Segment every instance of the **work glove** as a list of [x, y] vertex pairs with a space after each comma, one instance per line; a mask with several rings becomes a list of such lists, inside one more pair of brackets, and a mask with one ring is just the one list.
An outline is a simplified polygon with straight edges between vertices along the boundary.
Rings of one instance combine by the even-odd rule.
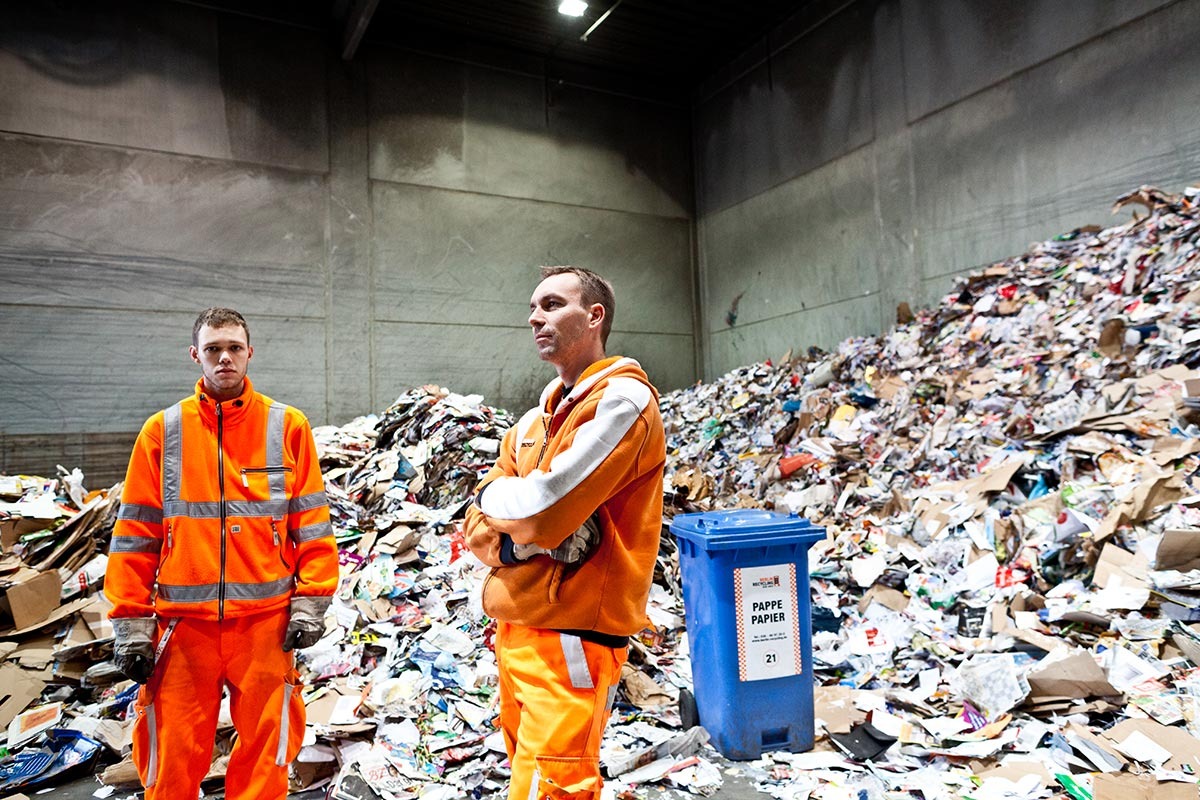
[[298, 596], [291, 599], [289, 620], [285, 634], [282, 648], [285, 652], [294, 649], [302, 649], [313, 646], [321, 637], [324, 631], [324, 616], [331, 603], [332, 598], [328, 596]]
[[114, 646], [114, 663], [118, 670], [128, 678], [140, 684], [145, 684], [149, 679], [153, 671], [155, 658], [153, 640], [157, 626], [157, 620], [154, 616], [142, 618], [120, 618], [112, 620], [115, 635]]
[[513, 544], [513, 556], [521, 562], [534, 556], [543, 554], [563, 563], [573, 565], [580, 564], [588, 558], [599, 544], [601, 535], [601, 529], [598, 512], [587, 519], [584, 524], [556, 547], [549, 550], [534, 544]]

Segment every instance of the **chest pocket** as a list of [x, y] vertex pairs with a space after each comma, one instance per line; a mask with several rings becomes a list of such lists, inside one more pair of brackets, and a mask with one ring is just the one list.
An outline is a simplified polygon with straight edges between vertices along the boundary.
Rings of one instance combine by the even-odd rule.
[[[267, 476], [268, 482], [271, 486], [271, 494], [275, 495], [275, 484], [279, 483], [279, 490], [284, 492], [286, 485], [286, 476], [294, 471], [292, 467], [283, 465], [270, 465], [258, 467], [244, 467], [240, 469], [242, 483], [244, 487], [250, 488], [251, 476], [261, 474]], [[280, 475], [282, 479], [274, 477]]]
[[[262, 496], [274, 504], [287, 499], [288, 476], [294, 471], [292, 467], [286, 464], [284, 453], [284, 433], [286, 404], [274, 402], [268, 410], [265, 443], [265, 464], [241, 467], [240, 471], [243, 487], [250, 489], [253, 495], [257, 495], [265, 488], [265, 492]], [[273, 513], [274, 519], [283, 519], [283, 513]], [[266, 487], [255, 484], [265, 478]]]

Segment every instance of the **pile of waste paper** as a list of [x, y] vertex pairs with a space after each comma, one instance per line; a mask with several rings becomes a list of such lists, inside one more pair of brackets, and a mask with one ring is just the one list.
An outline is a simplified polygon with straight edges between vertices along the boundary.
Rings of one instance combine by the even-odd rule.
[[832, 354], [814, 351], [737, 369], [718, 380], [667, 395], [669, 501], [679, 511], [758, 507], [796, 513], [826, 528], [829, 538], [810, 553], [818, 727], [828, 734], [812, 754], [774, 754], [760, 765], [761, 788], [779, 797], [845, 797], [849, 788], [866, 789], [871, 796], [992, 797], [1195, 796], [1200, 760], [1200, 555], [1200, 426], [1200, 192], [1175, 196], [1144, 187], [1119, 199], [1114, 210], [1135, 208], [1134, 220], [1118, 227], [1075, 230], [962, 278], [938, 307], [913, 314], [901, 306], [898, 324], [880, 337], [847, 339]]
[[[663, 536], [646, 628], [634, 641], [601, 755], [613, 797], [644, 797], [656, 786], [709, 796], [730, 779], [787, 800], [859, 798], [1195, 798], [1200, 761], [1200, 524], [1200, 191], [1173, 195], [1144, 187], [1117, 200], [1116, 209], [1133, 220], [1110, 228], [1083, 227], [960, 278], [937, 308], [899, 311], [897, 325], [880, 336], [845, 340], [835, 351], [791, 353], [661, 397], [668, 442], [664, 529], [676, 513], [762, 507], [801, 515], [827, 531], [809, 553], [816, 744], [811, 753], [769, 752], [754, 761], [729, 762], [710, 746], [702, 707], [696, 724], [678, 552], [673, 535]], [[320, 642], [298, 654], [307, 685], [308, 734], [292, 773], [293, 789], [327, 787], [331, 798], [484, 798], [502, 793], [508, 767], [498, 732], [493, 626], [478, 604], [478, 588], [488, 571], [466, 550], [457, 526], [475, 483], [490, 466], [513, 417], [472, 397], [429, 385], [406, 392], [383, 414], [314, 429], [341, 554], [342, 580]], [[0, 764], [0, 792], [39, 785], [105, 759], [104, 783], [129, 790], [138, 785], [128, 759], [131, 686], [111, 669], [105, 599], [96, 590], [120, 489], [85, 495], [81, 475], [64, 471], [58, 479], [0, 478], [4, 579], [9, 596], [38, 576], [53, 575], [57, 595], [18, 621], [0, 617], [0, 682], [19, 689], [0, 705], [9, 754]], [[233, 729], [226, 720], [210, 777], [219, 782]], [[31, 777], [32, 764], [60, 766]]]
[[106, 568], [108, 543], [119, 506], [120, 485], [104, 491], [86, 492], [82, 471], [60, 469], [55, 479], [32, 476], [0, 476], [0, 726], [5, 732], [0, 769], [0, 795], [33, 782], [44, 783], [95, 764], [105, 735], [128, 741], [122, 722], [96, 714], [68, 730], [68, 725], [92, 698], [84, 684], [87, 670], [111, 657], [112, 627], [105, 616], [108, 606], [98, 591]]

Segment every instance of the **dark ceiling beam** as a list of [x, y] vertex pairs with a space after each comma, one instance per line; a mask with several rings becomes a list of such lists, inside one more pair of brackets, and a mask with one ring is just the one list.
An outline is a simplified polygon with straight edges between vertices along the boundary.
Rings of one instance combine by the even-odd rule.
[[355, 0], [347, 16], [342, 38], [342, 59], [348, 62], [352, 59], [364, 35], [380, 0]]

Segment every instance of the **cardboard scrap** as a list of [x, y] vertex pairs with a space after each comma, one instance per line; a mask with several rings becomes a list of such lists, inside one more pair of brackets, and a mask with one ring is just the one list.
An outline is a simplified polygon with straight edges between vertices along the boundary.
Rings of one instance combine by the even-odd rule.
[[1031, 698], [1057, 697], [1080, 698], [1113, 696], [1122, 694], [1110, 684], [1104, 672], [1089, 652], [1082, 650], [1075, 650], [1065, 657], [1056, 659], [1048, 663], [1044, 662], [1028, 673]]
[[1096, 565], [1092, 581], [1093, 585], [1103, 588], [1107, 588], [1109, 581], [1115, 574], [1123, 585], [1147, 589], [1147, 573], [1150, 565], [1144, 555], [1131, 553], [1110, 542], [1105, 542], [1100, 557]]
[[1123, 773], [1111, 774], [1095, 774], [1092, 783], [1092, 800], [1195, 800], [1197, 796], [1195, 784], [1156, 781], [1152, 776]]
[[[56, 572], [40, 572], [30, 569], [23, 569], [9, 578], [6, 585], [2, 586], [3, 596], [0, 600], [0, 626], [9, 627], [13, 629], [26, 629], [46, 619], [59, 605], [61, 589], [61, 580]], [[9, 620], [9, 625], [4, 625], [5, 620]]]
[[1129, 718], [1121, 721], [1104, 732], [1103, 737], [1114, 744], [1125, 741], [1135, 733], [1143, 734], [1153, 742], [1169, 751], [1172, 757], [1162, 766], [1169, 770], [1182, 770], [1186, 767], [1200, 775], [1200, 740], [1188, 733], [1186, 729], [1174, 725], [1168, 726], [1151, 719], [1137, 718]]
[[142, 786], [137, 769], [130, 756], [123, 760], [105, 768], [99, 776], [100, 782], [106, 786], [122, 789], [140, 790]]
[[1196, 529], [1169, 529], [1164, 531], [1156, 546], [1154, 561], [1152, 565], [1155, 570], [1177, 570], [1183, 572], [1200, 568], [1200, 528]]
[[0, 664], [0, 718], [0, 728], [7, 728], [16, 716], [40, 696], [47, 682], [38, 673], [24, 669], [12, 663]]
[[20, 637], [47, 627], [66, 619], [87, 607], [91, 602], [91, 598], [81, 598], [57, 607], [47, 616], [41, 620], [20, 628], [11, 628], [7, 630], [0, 630], [0, 636], [7, 637]]
[[6, 518], [0, 518], [0, 548], [5, 552], [11, 552], [13, 548], [23, 536], [43, 530], [50, 527], [57, 521], [58, 517], [14, 516]]
[[832, 685], [834, 686], [818, 686], [814, 688], [814, 717], [831, 733], [848, 733], [853, 725], [866, 720], [866, 715], [855, 707], [851, 698], [852, 689], [846, 686]]
[[620, 682], [631, 704], [643, 709], [667, 705], [675, 702], [674, 698], [660, 687], [651, 677], [627, 662], [622, 667]]
[[1066, 741], [1099, 772], [1118, 772], [1129, 763], [1111, 742], [1099, 735], [1095, 734], [1079, 723], [1073, 722], [1067, 725], [1065, 732]]
[[858, 608], [861, 614], [874, 601], [893, 611], [903, 612], [911, 599], [902, 592], [883, 585], [875, 584], [870, 587], [858, 603]]
[[[1021, 624], [1016, 624], [1009, 610], [1018, 608], [1018, 604], [1014, 602], [1013, 607], [1007, 608], [1002, 604], [997, 604], [992, 607], [992, 628], [994, 633], [1009, 636], [1035, 646], [1040, 649], [1049, 652], [1054, 650], [1061, 646], [1062, 640], [1056, 637], [1042, 633], [1029, 623]], [[1021, 610], [1016, 610], [1011, 613], [1019, 614], [1028, 613]]]

